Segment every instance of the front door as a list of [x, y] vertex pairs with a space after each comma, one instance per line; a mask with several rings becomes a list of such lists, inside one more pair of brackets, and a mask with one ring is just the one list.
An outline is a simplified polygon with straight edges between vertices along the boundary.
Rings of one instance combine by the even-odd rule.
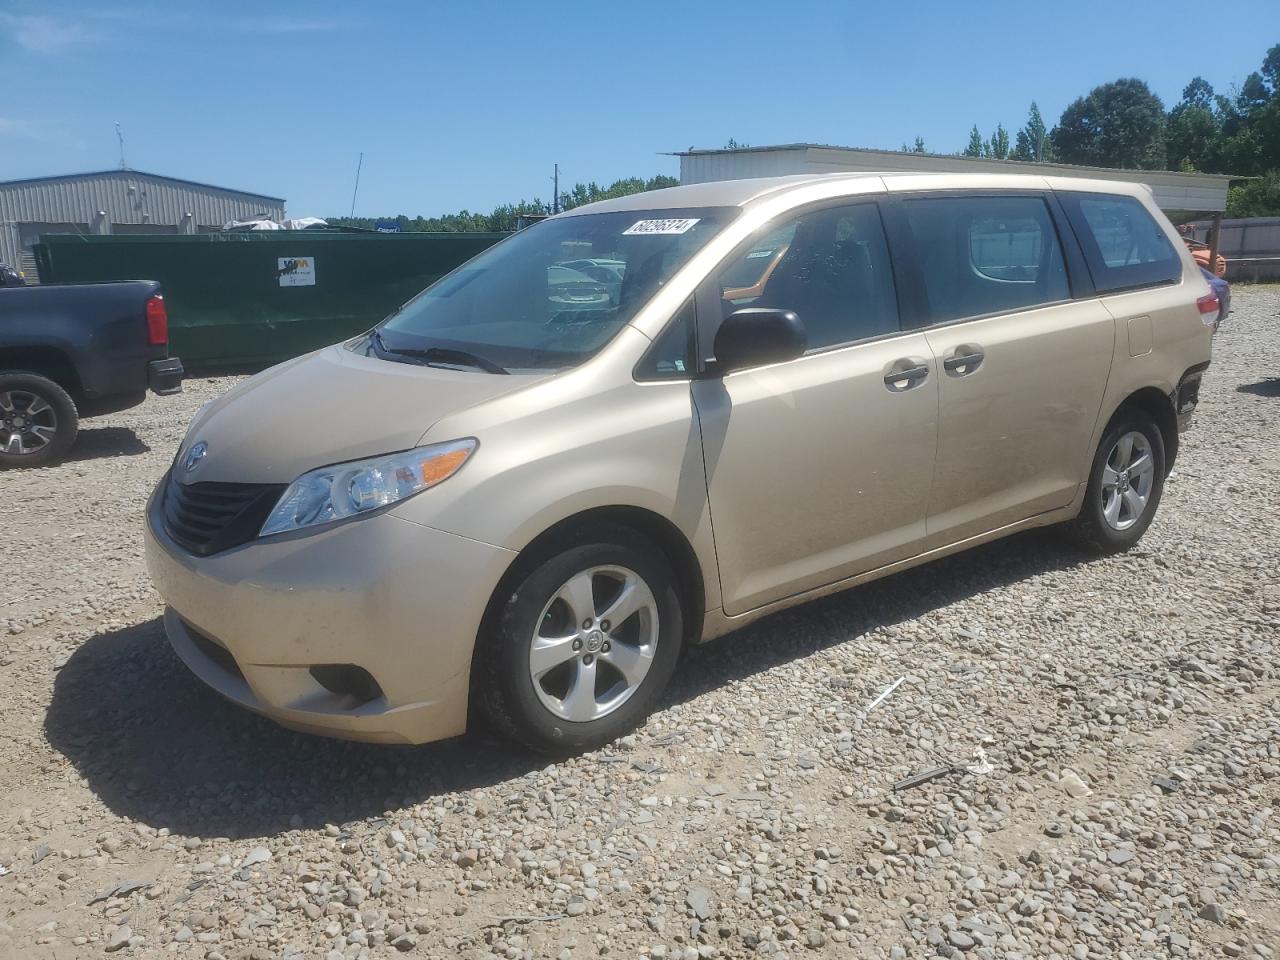
[[[792, 309], [806, 326], [809, 352], [794, 361], [693, 382], [693, 393], [701, 427], [711, 512], [725, 610], [730, 616], [861, 573], [917, 552], [925, 534], [925, 516], [934, 463], [939, 377], [924, 334], [901, 331], [889, 257], [877, 204], [863, 203], [821, 208], [795, 218], [787, 249], [760, 288], [744, 298], [739, 259], [755, 251], [748, 242], [699, 293], [698, 309], [704, 342], [710, 342], [711, 328], [701, 320], [709, 308], [720, 317], [742, 306], [766, 306]], [[761, 234], [775, 235], [788, 223], [766, 225]]]

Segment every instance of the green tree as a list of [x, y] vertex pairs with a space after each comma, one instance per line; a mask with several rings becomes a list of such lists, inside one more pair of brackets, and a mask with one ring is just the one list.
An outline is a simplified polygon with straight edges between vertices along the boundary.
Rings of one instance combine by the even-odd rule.
[[1215, 100], [1215, 93], [1212, 85], [1202, 78], [1198, 76], [1191, 80], [1183, 90], [1181, 104], [1188, 106], [1198, 106], [1212, 111]]
[[1055, 151], [1060, 160], [1068, 163], [1136, 169], [1161, 169], [1165, 164], [1165, 111], [1162, 103], [1143, 81], [1135, 78], [1126, 78], [1096, 87], [1086, 96], [1078, 99], [1066, 108], [1051, 135]]
[[968, 144], [963, 151], [962, 155], [966, 157], [971, 157], [975, 158], [983, 156], [986, 146], [976, 124], [971, 128], [971, 131]]
[[1033, 101], [1030, 106], [1026, 123], [1022, 129], [1017, 132], [1010, 156], [1014, 160], [1052, 162], [1054, 158], [1053, 146], [1037, 103]]
[[1002, 125], [998, 123], [995, 131], [992, 135], [987, 145], [987, 155], [995, 159], [1003, 160], [1008, 158], [1010, 153], [1010, 141], [1008, 133]]
[[1263, 176], [1240, 185], [1231, 187], [1228, 192], [1226, 216], [1233, 218], [1280, 216], [1280, 167], [1271, 170]]
[[1222, 123], [1214, 108], [1216, 102], [1213, 87], [1201, 77], [1195, 77], [1183, 90], [1182, 100], [1169, 112], [1166, 125], [1166, 152], [1168, 164], [1171, 168], [1193, 171], [1207, 171], [1215, 167], [1222, 133]]
[[[403, 214], [395, 218], [403, 230], [415, 232], [507, 232], [514, 231], [521, 216], [532, 214], [550, 214], [552, 205], [538, 198], [496, 206], [489, 215], [465, 210], [437, 217], [416, 217], [411, 219]], [[627, 178], [615, 181], [606, 188], [594, 183], [578, 183], [561, 195], [561, 207], [565, 209], [585, 203], [678, 185], [678, 178], [661, 175], [647, 179]], [[379, 218], [357, 217], [326, 217], [329, 225], [373, 230]]]

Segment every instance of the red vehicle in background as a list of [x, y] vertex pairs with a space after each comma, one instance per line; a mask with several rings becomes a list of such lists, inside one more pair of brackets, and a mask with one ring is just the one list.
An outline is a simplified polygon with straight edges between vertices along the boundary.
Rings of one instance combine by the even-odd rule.
[[[1209, 270], [1211, 251], [1208, 244], [1194, 239], [1185, 235], [1183, 238], [1197, 264], [1204, 269]], [[1221, 278], [1225, 276], [1227, 265], [1226, 258], [1219, 254], [1212, 271], [1215, 276]]]

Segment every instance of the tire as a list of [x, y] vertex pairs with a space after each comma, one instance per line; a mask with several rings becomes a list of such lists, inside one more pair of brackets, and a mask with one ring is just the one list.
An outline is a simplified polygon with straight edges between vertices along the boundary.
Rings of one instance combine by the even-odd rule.
[[1165, 475], [1165, 449], [1160, 429], [1149, 415], [1139, 409], [1122, 408], [1113, 418], [1103, 436], [1092, 462], [1087, 491], [1079, 515], [1067, 528], [1073, 539], [1087, 548], [1102, 554], [1122, 552], [1134, 546], [1150, 526], [1161, 500]]
[[[600, 747], [637, 727], [651, 711], [674, 672], [683, 645], [683, 619], [679, 596], [667, 558], [650, 542], [626, 527], [602, 524], [581, 530], [535, 565], [482, 627], [473, 668], [473, 694], [483, 716], [502, 734], [542, 753], [569, 754]], [[609, 609], [625, 588], [637, 608], [618, 621], [607, 622]]]
[[64, 389], [51, 380], [36, 374], [17, 371], [0, 371], [0, 467], [34, 467], [61, 460], [75, 441], [78, 431], [78, 413], [74, 402]]

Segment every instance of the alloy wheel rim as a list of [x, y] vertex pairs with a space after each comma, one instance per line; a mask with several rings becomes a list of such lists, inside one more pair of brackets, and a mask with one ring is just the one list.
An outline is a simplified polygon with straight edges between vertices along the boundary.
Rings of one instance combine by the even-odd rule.
[[1154, 457], [1149, 439], [1141, 431], [1130, 431], [1119, 438], [1109, 453], [1102, 469], [1102, 510], [1104, 519], [1110, 527], [1118, 531], [1127, 530], [1140, 520], [1147, 508], [1154, 485], [1155, 475]]
[[57, 411], [42, 397], [33, 391], [12, 390], [0, 393], [0, 452], [18, 456], [34, 454], [49, 445], [56, 436], [58, 428]]
[[588, 722], [608, 716], [629, 700], [638, 690], [652, 666], [658, 643], [659, 614], [653, 592], [641, 576], [624, 566], [604, 565], [581, 571], [562, 584], [543, 609], [531, 638], [528, 664], [533, 687], [542, 705], [558, 718], [572, 722]]

